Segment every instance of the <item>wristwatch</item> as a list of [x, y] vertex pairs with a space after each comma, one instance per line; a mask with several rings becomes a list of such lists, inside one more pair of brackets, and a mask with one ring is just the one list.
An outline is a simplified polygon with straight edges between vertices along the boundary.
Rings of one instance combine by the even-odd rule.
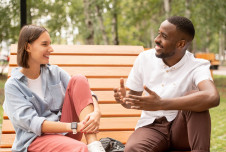
[[72, 122], [71, 125], [71, 127], [73, 134], [77, 134], [77, 122]]

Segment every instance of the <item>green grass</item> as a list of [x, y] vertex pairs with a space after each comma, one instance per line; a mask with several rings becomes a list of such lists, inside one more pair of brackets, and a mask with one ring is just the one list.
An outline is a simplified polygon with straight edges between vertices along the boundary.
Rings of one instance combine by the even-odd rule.
[[[211, 152], [221, 152], [226, 151], [226, 108], [226, 76], [218, 76], [214, 75], [214, 81], [217, 88], [220, 94], [221, 98], [220, 105], [217, 107], [210, 110], [212, 124], [211, 143]], [[0, 125], [2, 122], [2, 115], [3, 113], [2, 104], [4, 100], [4, 84], [7, 78], [6, 76], [0, 76]]]
[[217, 88], [220, 94], [221, 99], [220, 100], [220, 105], [217, 107], [210, 110], [212, 124], [211, 141], [211, 152], [221, 152], [226, 151], [226, 118], [225, 120], [226, 114], [226, 76], [218, 76], [214, 75], [214, 81]]
[[4, 100], [4, 86], [6, 79], [7, 81], [7, 76], [5, 75], [0, 75], [0, 125], [2, 122], [2, 117], [3, 113], [2, 104]]

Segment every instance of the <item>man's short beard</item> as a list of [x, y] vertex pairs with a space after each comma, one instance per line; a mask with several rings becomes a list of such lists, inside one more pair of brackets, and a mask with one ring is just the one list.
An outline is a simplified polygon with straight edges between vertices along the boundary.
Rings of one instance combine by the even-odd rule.
[[174, 52], [170, 53], [166, 53], [168, 54], [163, 53], [159, 54], [159, 55], [155, 53], [156, 57], [158, 58], [165, 59], [163, 58], [168, 58], [174, 55], [176, 53]]

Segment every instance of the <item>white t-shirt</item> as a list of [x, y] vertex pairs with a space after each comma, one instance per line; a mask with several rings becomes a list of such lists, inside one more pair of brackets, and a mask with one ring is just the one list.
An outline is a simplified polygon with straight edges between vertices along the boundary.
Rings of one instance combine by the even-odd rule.
[[28, 86], [31, 90], [32, 92], [36, 94], [42, 99], [44, 99], [44, 96], [42, 86], [41, 73], [37, 79], [31, 79], [27, 78], [28, 80]]
[[[183, 96], [186, 92], [193, 90], [198, 89], [197, 87], [198, 83], [202, 81], [207, 79], [212, 80], [211, 74], [209, 69], [210, 65], [209, 61], [202, 59], [198, 59], [193, 56], [193, 54], [187, 51], [183, 57], [178, 63], [171, 67], [169, 67], [165, 64], [161, 58], [157, 58], [155, 55], [156, 49], [152, 49], [140, 53], [135, 62], [127, 80], [126, 85], [129, 89], [140, 92], [144, 90], [143, 86], [146, 85], [150, 89], [156, 93], [162, 98], [172, 98], [179, 97]], [[177, 115], [178, 110], [171, 110], [149, 111], [145, 111], [143, 110], [140, 118], [137, 124], [136, 129], [143, 126], [153, 123], [155, 119], [165, 116], [169, 122], [170, 121], [174, 120]], [[145, 90], [145, 95], [149, 95], [148, 94]]]

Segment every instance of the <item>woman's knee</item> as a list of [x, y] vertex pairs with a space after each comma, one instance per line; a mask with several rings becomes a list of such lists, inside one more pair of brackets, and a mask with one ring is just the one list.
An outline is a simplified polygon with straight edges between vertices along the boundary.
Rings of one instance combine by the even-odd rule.
[[87, 78], [83, 75], [79, 75], [81, 74], [73, 76], [72, 76], [70, 80], [68, 85], [71, 87], [75, 85], [78, 86], [83, 85], [87, 85], [88, 83], [88, 82]]
[[87, 78], [83, 75], [79, 74], [71, 77], [71, 81], [83, 81], [87, 82]]

